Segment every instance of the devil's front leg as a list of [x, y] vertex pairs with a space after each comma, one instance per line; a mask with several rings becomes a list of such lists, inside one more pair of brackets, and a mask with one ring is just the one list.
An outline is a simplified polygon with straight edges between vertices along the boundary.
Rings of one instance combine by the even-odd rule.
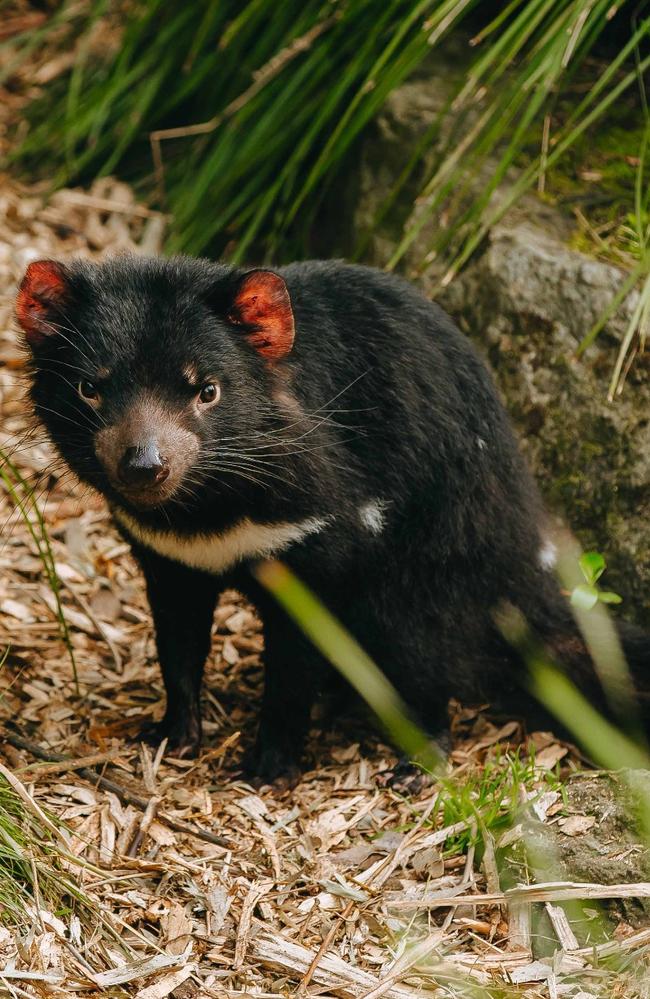
[[210, 649], [212, 623], [219, 587], [217, 578], [161, 557], [145, 549], [137, 548], [134, 552], [144, 571], [148, 598], [152, 613], [159, 661], [166, 691], [167, 702], [165, 714], [161, 722], [146, 726], [141, 735], [146, 741], [158, 743], [167, 737], [169, 750], [179, 756], [196, 756], [201, 740], [200, 694], [204, 665]]
[[280, 779], [289, 784], [295, 783], [300, 775], [302, 751], [309, 727], [312, 707], [330, 668], [314, 647], [296, 626], [275, 605], [260, 607], [264, 622], [265, 649], [264, 662], [264, 692], [256, 743], [244, 762], [245, 772], [251, 777], [270, 782]]

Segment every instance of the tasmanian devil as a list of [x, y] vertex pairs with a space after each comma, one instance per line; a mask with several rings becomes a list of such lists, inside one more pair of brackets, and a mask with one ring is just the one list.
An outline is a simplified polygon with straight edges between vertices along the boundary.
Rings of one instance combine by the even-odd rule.
[[[329, 667], [254, 579], [249, 568], [258, 560], [278, 555], [322, 598], [380, 665], [431, 734], [446, 728], [448, 698], [488, 701], [540, 721], [521, 683], [523, 667], [494, 626], [493, 608], [505, 600], [518, 607], [543, 640], [567, 638], [568, 667], [595, 701], [601, 698], [551, 570], [553, 557], [540, 501], [486, 367], [447, 315], [399, 277], [338, 262], [305, 262], [272, 270], [249, 270], [191, 258], [155, 259], [120, 257], [105, 263], [40, 261], [30, 265], [20, 287], [15, 311], [32, 356], [31, 401], [60, 453], [78, 477], [104, 494], [144, 573], [167, 696], [165, 717], [150, 734], [181, 753], [196, 753], [201, 737], [200, 688], [217, 594], [228, 585], [243, 591], [259, 608], [265, 627], [265, 686], [256, 746], [249, 759], [249, 770], [265, 779], [296, 771], [313, 703]], [[650, 641], [631, 633], [626, 647], [637, 674], [650, 665]]]

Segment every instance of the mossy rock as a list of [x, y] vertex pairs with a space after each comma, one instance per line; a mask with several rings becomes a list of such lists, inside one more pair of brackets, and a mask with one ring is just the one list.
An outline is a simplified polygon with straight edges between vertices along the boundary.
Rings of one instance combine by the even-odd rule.
[[[566, 786], [567, 805], [564, 818], [579, 817], [593, 820], [593, 825], [586, 831], [573, 836], [563, 832], [570, 826], [558, 822], [541, 824], [528, 840], [529, 853], [536, 855], [538, 863], [547, 857], [546, 871], [540, 871], [540, 880], [552, 870], [552, 879], [606, 885], [646, 883], [650, 880], [650, 851], [639, 828], [637, 801], [623, 781], [614, 774], [585, 772], [570, 779]], [[579, 939], [585, 934], [593, 940], [598, 929], [604, 934], [603, 939], [622, 920], [632, 926], [647, 926], [650, 919], [650, 900], [631, 897], [599, 901], [588, 900], [568, 907], [575, 931]], [[637, 771], [633, 775], [650, 789], [650, 773]], [[594, 919], [594, 913], [600, 913], [600, 918]]]
[[604, 332], [581, 357], [576, 356], [580, 341], [607, 307], [625, 277], [618, 269], [575, 252], [537, 227], [522, 224], [495, 228], [484, 251], [439, 298], [484, 353], [493, 371], [549, 507], [573, 529], [584, 547], [601, 551], [608, 562], [607, 586], [623, 594], [627, 616], [650, 626], [650, 356], [641, 354], [634, 362], [620, 396], [608, 403], [607, 392], [617, 351], [636, 300], [634, 292]]

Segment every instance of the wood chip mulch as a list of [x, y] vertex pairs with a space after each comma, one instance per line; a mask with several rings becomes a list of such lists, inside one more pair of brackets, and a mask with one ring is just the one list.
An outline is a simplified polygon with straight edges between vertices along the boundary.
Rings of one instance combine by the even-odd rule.
[[[0, 714], [7, 738], [0, 744], [3, 772], [27, 810], [50, 817], [64, 864], [84, 898], [51, 912], [36, 891], [31, 915], [21, 927], [0, 919], [0, 994], [16, 996], [135, 996], [139, 999], [297, 995], [406, 999], [422, 996], [558, 996], [637, 995], [625, 963], [650, 943], [650, 929], [594, 945], [577, 940], [560, 901], [630, 894], [648, 898], [650, 885], [614, 886], [528, 883], [505, 891], [500, 881], [495, 842], [488, 834], [480, 851], [473, 846], [476, 816], [445, 823], [438, 784], [402, 794], [377, 777], [395, 763], [395, 755], [368, 726], [356, 721], [313, 730], [310, 747], [311, 768], [294, 790], [253, 789], [236, 775], [242, 752], [252, 738], [260, 697], [262, 636], [258, 617], [234, 592], [222, 595], [204, 689], [205, 750], [197, 762], [162, 758], [132, 740], [144, 720], [160, 714], [162, 689], [141, 578], [101, 499], [70, 479], [38, 429], [30, 430], [24, 398], [25, 358], [11, 317], [16, 284], [31, 259], [161, 250], [165, 217], [137, 205], [129, 188], [109, 178], [97, 182], [90, 191], [62, 191], [52, 196], [0, 179], [0, 445], [35, 491], [50, 538], [78, 676], [77, 688], [53, 597], [36, 545], [8, 487], [0, 484], [0, 651], [8, 650], [0, 675]], [[499, 730], [479, 715], [461, 714], [449, 771], [460, 784], [500, 753], [501, 743], [522, 741], [515, 722]], [[574, 765], [574, 757], [550, 735], [534, 732], [542, 790], [544, 768]], [[535, 957], [530, 914], [546, 906], [553, 937], [545, 958]], [[538, 822], [558, 822], [563, 804], [558, 791], [530, 791]], [[605, 958], [617, 954], [620, 970], [613, 980]], [[464, 850], [452, 849], [464, 834]]]

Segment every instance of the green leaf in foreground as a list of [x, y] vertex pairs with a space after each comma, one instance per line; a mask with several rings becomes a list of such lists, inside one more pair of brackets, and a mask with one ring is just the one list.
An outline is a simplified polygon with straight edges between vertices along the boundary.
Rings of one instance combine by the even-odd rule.
[[593, 759], [609, 769], [618, 770], [622, 768], [639, 769], [650, 769], [650, 756], [602, 716], [589, 702], [586, 698], [560, 670], [537, 657], [528, 663], [532, 674], [532, 690], [535, 695], [581, 743]]
[[617, 604], [622, 602], [621, 596], [612, 591], [603, 591], [596, 585], [606, 568], [606, 560], [600, 552], [586, 552], [580, 555], [578, 562], [581, 572], [586, 582], [574, 586], [571, 590], [571, 604], [577, 610], [591, 611], [599, 602], [606, 604]]
[[606, 563], [602, 554], [598, 552], [585, 552], [580, 556], [579, 563], [584, 576], [587, 583], [593, 586], [598, 580], [603, 573], [606, 567]]
[[622, 603], [622, 597], [618, 594], [612, 591], [599, 591], [599, 599], [602, 603], [611, 604], [618, 604]]

